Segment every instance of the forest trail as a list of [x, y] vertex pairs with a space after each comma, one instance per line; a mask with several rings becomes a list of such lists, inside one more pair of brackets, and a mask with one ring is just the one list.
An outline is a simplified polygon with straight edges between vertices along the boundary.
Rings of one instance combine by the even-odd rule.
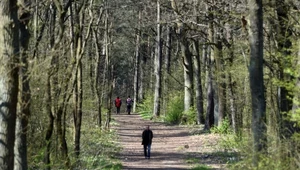
[[[123, 170], [148, 170], [152, 169], [159, 170], [182, 170], [191, 169], [192, 164], [198, 164], [205, 165], [213, 169], [218, 170], [224, 169], [224, 165], [220, 159], [215, 153], [217, 152], [214, 148], [218, 139], [215, 135], [206, 134], [196, 135], [190, 135], [188, 128], [176, 126], [168, 126], [162, 123], [154, 122], [142, 119], [139, 115], [135, 114], [128, 115], [123, 113], [119, 115], [113, 115], [113, 118], [116, 122], [113, 128], [117, 130], [120, 144], [123, 148], [118, 158], [122, 161]], [[151, 151], [151, 159], [145, 159], [143, 155], [143, 147], [141, 144], [141, 135], [146, 125], [150, 125], [154, 135]]]

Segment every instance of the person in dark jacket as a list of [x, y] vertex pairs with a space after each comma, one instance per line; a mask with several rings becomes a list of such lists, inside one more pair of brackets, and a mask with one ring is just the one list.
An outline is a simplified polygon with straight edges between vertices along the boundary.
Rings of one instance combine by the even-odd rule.
[[151, 146], [152, 142], [153, 134], [152, 130], [150, 130], [150, 126], [148, 125], [147, 125], [145, 130], [143, 131], [142, 136], [142, 143], [144, 150], [144, 155], [146, 159], [150, 159]]
[[133, 101], [130, 97], [129, 95], [126, 101], [127, 106], [127, 110], [128, 116], [131, 112], [131, 108], [132, 108]]

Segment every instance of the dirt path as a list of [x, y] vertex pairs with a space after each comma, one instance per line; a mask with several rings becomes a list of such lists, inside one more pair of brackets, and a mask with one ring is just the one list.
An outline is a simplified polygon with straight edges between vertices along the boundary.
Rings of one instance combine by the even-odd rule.
[[[117, 123], [115, 127], [119, 136], [120, 136], [119, 141], [123, 148], [120, 155], [124, 170], [147, 170], [151, 169], [162, 170], [179, 170], [190, 169], [191, 167], [187, 160], [203, 165], [206, 165], [215, 169], [224, 169], [220, 163], [221, 162], [217, 156], [212, 156], [215, 151], [211, 146], [215, 146], [216, 142], [209, 142], [208, 139], [214, 141], [213, 136], [205, 135], [190, 135], [189, 129], [177, 126], [167, 126], [163, 124], [144, 120], [138, 115], [134, 114], [130, 115], [120, 114], [122, 115], [113, 115], [113, 117]], [[143, 151], [141, 143], [141, 134], [146, 124], [150, 126], [154, 134], [151, 152], [151, 159], [145, 159], [143, 155]]]

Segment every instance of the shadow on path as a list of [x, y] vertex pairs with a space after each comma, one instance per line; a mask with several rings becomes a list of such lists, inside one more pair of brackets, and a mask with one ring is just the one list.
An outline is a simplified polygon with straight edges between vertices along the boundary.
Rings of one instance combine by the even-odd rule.
[[[218, 141], [218, 136], [212, 134], [190, 135], [188, 128], [176, 126], [169, 126], [162, 123], [154, 122], [147, 120], [143, 120], [139, 115], [135, 114], [128, 115], [126, 114], [122, 114], [118, 115], [112, 115], [117, 124], [112, 127], [117, 130], [120, 144], [123, 148], [121, 152], [118, 156], [122, 163], [124, 170], [184, 170], [191, 169], [191, 164], [186, 163], [188, 159], [195, 164], [206, 165], [215, 170], [223, 170], [227, 161], [232, 155], [221, 152], [216, 148]], [[146, 125], [150, 125], [154, 135], [151, 151], [151, 159], [145, 159], [143, 153], [143, 147], [141, 144], [142, 139], [141, 136]]]
[[[119, 136], [119, 141], [123, 148], [119, 156], [122, 162], [123, 168], [125, 170], [150, 170], [148, 169], [165, 170], [169, 169], [176, 170], [183, 170], [190, 169], [189, 165], [185, 163], [187, 156], [184, 152], [180, 151], [180, 148], [183, 148], [187, 143], [188, 132], [182, 128], [174, 126], [167, 126], [161, 123], [151, 122], [152, 121], [143, 120], [139, 115], [135, 114], [128, 115], [126, 114], [122, 114], [118, 115], [113, 115], [113, 117], [118, 124], [114, 127], [116, 129]], [[141, 144], [142, 139], [141, 138], [142, 131], [144, 130], [145, 125], [149, 125], [152, 130], [154, 135], [151, 152], [151, 159], [145, 159], [143, 155], [143, 147]]]

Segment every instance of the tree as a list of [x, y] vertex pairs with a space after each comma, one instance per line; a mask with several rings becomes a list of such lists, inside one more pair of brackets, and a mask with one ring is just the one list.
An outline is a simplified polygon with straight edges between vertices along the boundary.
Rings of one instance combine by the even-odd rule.
[[[279, 70], [279, 80], [283, 82], [289, 82], [293, 80], [293, 77], [289, 73], [285, 73], [285, 69], [292, 68], [292, 60], [290, 59], [292, 44], [291, 38], [292, 34], [292, 29], [289, 23], [289, 15], [290, 7], [285, 0], [278, 0], [275, 2], [276, 8], [276, 12], [278, 19], [278, 33], [276, 37], [276, 40], [278, 44], [278, 52], [280, 57]], [[278, 87], [278, 92], [280, 112], [281, 113], [279, 118], [280, 132], [281, 138], [290, 138], [294, 132], [295, 123], [291, 121], [288, 117], [289, 111], [293, 110], [292, 109], [293, 103], [292, 101], [293, 95], [287, 86], [282, 86]]]
[[100, 87], [101, 84], [100, 79], [101, 78], [100, 76], [101, 68], [100, 70], [101, 56], [101, 49], [98, 37], [98, 34], [99, 24], [101, 20], [103, 12], [103, 8], [101, 8], [99, 14], [99, 16], [96, 23], [96, 28], [94, 28], [92, 33], [93, 33], [94, 38], [93, 39], [95, 49], [96, 57], [96, 61], [94, 67], [94, 81], [91, 81], [95, 84], [93, 86], [94, 88], [96, 100], [97, 110], [97, 116], [98, 120], [97, 123], [100, 128], [101, 128], [102, 124], [102, 112], [101, 112], [103, 97], [102, 98], [103, 90], [104, 85]]
[[187, 37], [188, 35], [188, 28], [187, 24], [181, 21], [180, 17], [183, 15], [179, 12], [181, 12], [176, 3], [174, 0], [171, 0], [171, 4], [176, 17], [177, 31], [178, 36], [179, 38], [181, 54], [182, 54], [182, 64], [184, 72], [184, 111], [188, 111], [193, 105], [193, 96], [194, 86], [193, 81], [194, 77], [193, 70], [193, 65], [192, 54], [189, 47], [189, 41]]
[[28, 169], [27, 156], [27, 140], [28, 122], [30, 114], [30, 98], [31, 98], [29, 81], [28, 62], [29, 58], [28, 47], [30, 35], [28, 28], [28, 24], [30, 17], [30, 13], [29, 8], [30, 4], [27, 0], [23, 1], [20, 0], [18, 3], [20, 4], [18, 13], [19, 17], [20, 25], [20, 62], [21, 64], [19, 72], [19, 87], [18, 108], [16, 128], [15, 151], [14, 150], [15, 157], [14, 170], [23, 169]]
[[0, 3], [0, 56], [0, 119], [0, 158], [0, 169], [9, 170], [14, 169], [14, 146], [15, 136], [16, 118], [18, 95], [18, 67], [17, 67], [19, 60], [19, 30], [18, 9], [17, 0], [2, 0]]
[[142, 14], [141, 9], [139, 9], [138, 14], [138, 26], [136, 36], [136, 44], [135, 55], [134, 80], [134, 91], [133, 102], [134, 100], [133, 107], [133, 112], [135, 112], [137, 103], [139, 102], [139, 93], [140, 85], [142, 80], [140, 79], [141, 69], [140, 67], [141, 63], [141, 50], [140, 52], [141, 45], [140, 40], [141, 42], [141, 24]]
[[[206, 62], [205, 64], [207, 72], [207, 81], [206, 79], [207, 87], [207, 97], [206, 102], [207, 100], [206, 111], [206, 116], [205, 125], [204, 129], [208, 130], [214, 125], [215, 119], [216, 119], [214, 115], [216, 103], [214, 98], [216, 97], [215, 89], [214, 85], [214, 81], [213, 77], [214, 69], [213, 64], [214, 66], [214, 56], [212, 52], [213, 51], [212, 45], [208, 46], [208, 51], [207, 56], [203, 56], [206, 58]], [[214, 34], [215, 36], [214, 25], [213, 19], [214, 21], [214, 15], [213, 10], [211, 6], [208, 6], [208, 10], [207, 8], [208, 13], [207, 16], [209, 20], [208, 23], [208, 35], [209, 43], [213, 43], [215, 41]]]
[[[64, 112], [66, 105], [66, 101], [68, 97], [67, 93], [68, 85], [69, 81], [71, 77], [70, 71], [66, 71], [66, 82], [63, 78], [61, 81], [58, 73], [60, 66], [59, 59], [63, 59], [55, 52], [60, 49], [59, 43], [63, 40], [65, 31], [65, 18], [72, 1], [68, 1], [64, 6], [60, 1], [55, 1], [49, 4], [50, 17], [49, 21], [50, 25], [49, 31], [50, 37], [49, 41], [50, 51], [50, 62], [47, 68], [46, 85], [46, 103], [45, 112], [47, 113], [49, 120], [47, 127], [45, 138], [46, 142], [46, 150], [44, 153], [44, 163], [47, 165], [51, 163], [50, 159], [51, 151], [50, 153], [51, 145], [51, 138], [53, 134], [54, 128], [54, 123], [57, 130], [57, 135], [59, 143], [59, 147], [61, 152], [62, 161], [64, 161], [68, 166], [69, 162], [68, 157], [67, 151], [68, 152], [66, 143], [64, 135], [65, 135], [62, 121]], [[62, 95], [62, 101], [58, 100]], [[46, 169], [51, 169], [48, 165]], [[59, 83], [64, 84], [61, 87]], [[61, 96], [61, 92], [66, 92], [62, 94]], [[55, 34], [57, 30], [57, 35]], [[58, 27], [55, 25], [58, 24]]]
[[161, 35], [161, 31], [160, 16], [161, 18], [160, 11], [160, 0], [157, 0], [157, 30], [156, 47], [156, 51], [155, 58], [154, 62], [155, 66], [154, 72], [156, 80], [155, 83], [154, 103], [154, 113], [152, 113], [156, 116], [159, 116], [160, 114], [161, 95], [161, 85], [162, 77], [161, 79], [162, 73], [161, 75], [162, 63], [162, 50]]
[[[197, 111], [197, 124], [203, 124], [205, 123], [204, 114], [203, 102], [203, 98], [202, 79], [201, 81], [202, 75], [202, 68], [200, 56], [204, 57], [201, 55], [200, 54], [200, 50], [198, 50], [202, 47], [199, 44], [199, 40], [193, 40], [193, 45], [194, 67], [195, 77], [194, 75], [195, 81], [195, 99]], [[197, 14], [197, 13], [199, 6], [199, 2], [196, 0], [194, 0], [194, 8], [195, 22], [199, 22], [199, 18]]]
[[252, 121], [253, 145], [253, 149], [254, 157], [253, 162], [254, 166], [257, 166], [259, 161], [259, 153], [263, 153], [267, 150], [266, 145], [267, 141], [266, 134], [266, 107], [264, 82], [263, 73], [263, 9], [262, 0], [250, 0], [248, 6], [249, 6], [250, 18], [249, 40], [250, 42], [250, 65], [249, 67], [250, 83], [252, 111]]

